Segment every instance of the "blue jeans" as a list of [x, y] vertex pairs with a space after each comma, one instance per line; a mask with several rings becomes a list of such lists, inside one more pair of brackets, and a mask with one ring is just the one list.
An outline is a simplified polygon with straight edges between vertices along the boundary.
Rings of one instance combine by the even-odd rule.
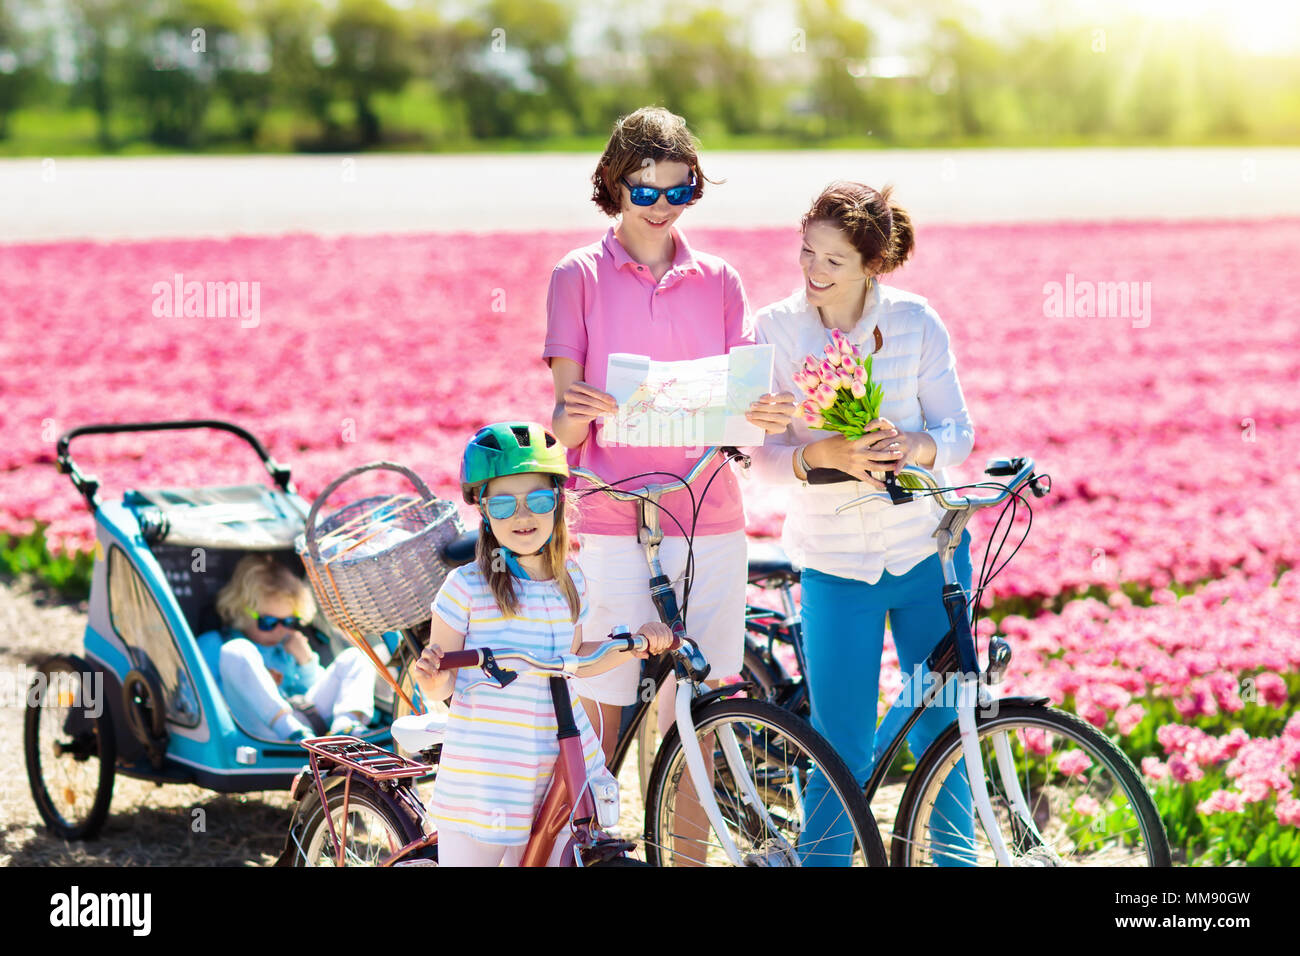
[[[886, 613], [905, 680], [919, 669], [923, 675], [925, 659], [950, 627], [940, 593], [944, 583], [939, 557], [936, 553], [899, 577], [885, 570], [875, 585], [807, 569], [802, 573], [802, 631], [812, 724], [845, 761], [859, 785], [864, 785], [873, 770], [880, 669]], [[830, 793], [822, 775], [813, 773], [804, 792], [807, 816], [799, 843], [805, 865], [847, 865], [852, 839], [839, 803]], [[957, 847], [957, 858], [936, 852], [934, 862], [939, 865], [962, 865], [974, 836], [974, 820], [964, 762], [960, 761], [947, 778], [932, 813], [931, 834], [934, 845]], [[916, 759], [956, 718], [955, 707], [932, 707], [925, 711], [906, 737]], [[971, 586], [970, 533], [965, 529], [953, 559], [958, 580], [968, 592]]]

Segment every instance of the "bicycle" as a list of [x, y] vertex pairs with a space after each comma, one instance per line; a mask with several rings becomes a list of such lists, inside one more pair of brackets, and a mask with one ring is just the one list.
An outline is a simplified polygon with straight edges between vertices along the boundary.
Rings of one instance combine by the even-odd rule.
[[[430, 771], [446, 724], [441, 715], [406, 715], [393, 723], [394, 737], [430, 762], [413, 761], [350, 737], [315, 738], [301, 743], [310, 755], [310, 764], [292, 787], [298, 802], [280, 865], [340, 865], [366, 863], [383, 866], [436, 864], [437, 838], [414, 783]], [[480, 648], [445, 654], [442, 669], [480, 666], [488, 677], [469, 686], [507, 686], [518, 674], [500, 665], [515, 660], [548, 678], [557, 719], [559, 750], [553, 780], [535, 818], [521, 866], [545, 866], [560, 838], [569, 840], [560, 858], [569, 866], [653, 866], [626, 856], [635, 844], [607, 834], [618, 821], [618, 784], [603, 780], [595, 794], [588, 778], [565, 676], [616, 652], [645, 650], [646, 639], [619, 630], [600, 649], [586, 656], [567, 654], [548, 661], [520, 652]], [[751, 732], [769, 709], [777, 714], [776, 727], [791, 718], [776, 708], [748, 700], [693, 700], [709, 666], [679, 627], [670, 651], [679, 677], [679, 718], [688, 729], [694, 725], [712, 727], [720, 738], [728, 788], [704, 789], [704, 806], [726, 858], [740, 865], [793, 864], [815, 852], [786, 840], [758, 794], [781, 787], [770, 766], [758, 773], [757, 751], [768, 740]], [[819, 769], [836, 779], [835, 784], [848, 796], [853, 837], [875, 842], [867, 852], [875, 865], [884, 865], [884, 852], [876, 827], [846, 768], [831, 754]], [[743, 855], [728, 830], [726, 821], [766, 827], [767, 837]], [[699, 747], [683, 749], [692, 781], [705, 779]], [[717, 804], [719, 790], [729, 801], [723, 809]], [[744, 719], [737, 728], [728, 724], [738, 716]]]
[[[730, 698], [746, 688], [735, 684], [711, 690], [702, 687], [709, 666], [688, 638], [672, 587], [659, 562], [658, 500], [666, 493], [691, 485], [720, 451], [710, 447], [684, 479], [622, 492], [585, 469], [572, 470], [600, 491], [622, 500], [639, 500], [652, 598], [663, 622], [674, 631], [676, 649], [648, 663], [648, 679], [657, 691], [671, 675], [676, 678], [675, 723], [659, 748], [651, 768], [643, 834], [647, 862], [653, 865], [789, 866], [823, 862], [815, 848], [798, 846], [804, 815], [821, 808], [804, 806], [803, 794], [810, 776], [818, 772], [828, 783], [828, 798], [839, 801], [835, 824], [852, 839], [846, 855], [851, 861], [874, 867], [887, 865], [883, 843], [866, 801], [846, 765], [808, 723], [780, 707], [746, 698]], [[406, 750], [426, 758], [402, 765], [407, 821], [389, 820], [390, 837], [406, 835], [397, 827], [426, 824], [415, 783], [436, 775], [437, 742], [414, 752], [410, 747], [419, 744], [404, 733], [412, 715], [400, 713], [394, 723], [394, 739]], [[644, 694], [623, 720], [610, 769], [616, 776], [656, 697]], [[701, 807], [717, 842], [703, 839], [690, 846], [687, 836], [671, 828], [682, 808]], [[413, 631], [403, 634], [407, 655], [398, 680], [415, 707], [423, 705], [411, 673], [411, 648], [422, 643]], [[450, 563], [465, 563], [473, 553], [471, 532], [443, 548]], [[724, 449], [723, 468], [731, 459], [749, 460], [734, 449]], [[306, 778], [294, 785], [295, 800], [305, 797]], [[700, 742], [710, 738], [714, 743], [707, 760]], [[323, 789], [315, 800], [319, 806], [331, 805]], [[297, 840], [292, 827], [285, 854]], [[322, 753], [309, 769], [314, 777]]]
[[[984, 473], [995, 478], [1011, 476], [1006, 485], [992, 480], [972, 486], [1001, 488], [994, 497], [950, 496], [927, 469], [908, 464], [899, 473], [913, 476], [922, 487], [907, 489], [887, 479], [887, 491], [864, 495], [839, 507], [837, 514], [874, 499], [902, 504], [930, 493], [947, 512], [935, 532], [945, 580], [942, 596], [951, 627], [928, 656], [920, 704], [910, 704], [918, 675], [908, 676], [877, 730], [872, 773], [863, 788], [869, 802], [874, 800], [919, 715], [956, 681], [958, 718], [917, 759], [899, 803], [891, 838], [891, 866], [916, 866], [932, 860], [937, 848], [945, 858], [976, 865], [1171, 865], [1168, 840], [1153, 800], [1131, 760], [1105, 734], [1073, 715], [1049, 706], [1047, 697], [992, 698], [987, 687], [1000, 681], [1011, 658], [1011, 647], [1001, 636], [991, 638], [987, 666], [981, 669], [973, 633], [980, 593], [1001, 567], [980, 578], [972, 601], [957, 582], [952, 557], [973, 511], [1007, 501], [1028, 503], [1020, 494], [1026, 485], [1037, 498], [1050, 492], [1050, 476], [1036, 476], [1032, 457], [990, 460]], [[802, 631], [791, 590], [799, 575], [788, 562], [769, 553], [751, 562], [750, 583], [778, 588], [783, 610], [747, 608], [747, 645], [743, 675], [766, 700], [804, 715], [809, 711], [807, 687], [781, 662], [777, 642], [789, 644], [799, 674], [803, 673]], [[949, 773], [979, 763], [980, 774], [966, 774], [974, 819], [943, 821], [945, 842], [938, 848], [933, 840], [935, 806], [941, 796], [958, 796], [945, 788]], [[951, 850], [952, 832], [968, 825], [975, 832], [959, 855]]]

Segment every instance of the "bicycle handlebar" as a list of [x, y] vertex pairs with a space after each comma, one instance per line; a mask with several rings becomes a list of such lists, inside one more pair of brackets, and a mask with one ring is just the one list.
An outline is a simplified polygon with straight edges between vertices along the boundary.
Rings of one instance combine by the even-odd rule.
[[[447, 671], [469, 667], [483, 667], [487, 669], [495, 662], [517, 660], [539, 671], [558, 674], [562, 673], [573, 674], [581, 667], [601, 661], [612, 653], [641, 651], [648, 647], [648, 640], [640, 634], [632, 635], [611, 635], [608, 643], [588, 655], [563, 654], [559, 658], [541, 659], [526, 652], [509, 650], [495, 651], [490, 648], [469, 649], [443, 654], [439, 670]], [[675, 634], [673, 642], [667, 651], [682, 651], [684, 646], [692, 646], [690, 641], [681, 634]]]
[[[971, 496], [948, 497], [948, 492], [955, 490], [940, 486], [930, 470], [918, 465], [905, 465], [897, 474], [914, 476], [925, 488], [930, 489], [941, 506], [949, 510], [976, 509], [999, 504], [1013, 494], [1027, 481], [1035, 497], [1042, 497], [1050, 491], [1050, 475], [1034, 476], [1035, 463], [1031, 456], [1008, 459], [992, 459], [986, 466], [985, 473], [994, 476], [1012, 475], [1003, 490], [991, 497]], [[909, 489], [902, 489], [903, 495], [893, 495], [882, 492], [873, 492], [855, 499], [836, 508], [836, 514], [874, 499], [880, 499], [895, 504], [910, 502], [914, 498]]]
[[[663, 494], [679, 490], [694, 482], [706, 466], [720, 453], [743, 462], [747, 467], [751, 459], [732, 446], [710, 446], [682, 480], [675, 480], [663, 485], [653, 485], [654, 489]], [[579, 467], [574, 467], [569, 470], [573, 476], [580, 478], [595, 486], [597, 490], [617, 500], [632, 501], [643, 499], [650, 490], [651, 485], [632, 491], [620, 491], [599, 476], [587, 469]]]

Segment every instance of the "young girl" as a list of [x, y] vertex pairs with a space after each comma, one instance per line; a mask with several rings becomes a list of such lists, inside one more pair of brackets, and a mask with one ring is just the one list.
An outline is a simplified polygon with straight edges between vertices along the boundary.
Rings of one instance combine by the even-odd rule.
[[[757, 475], [793, 487], [782, 544], [802, 568], [802, 624], [813, 722], [863, 783], [871, 772], [884, 627], [887, 614], [904, 677], [910, 677], [949, 627], [940, 594], [944, 582], [933, 533], [944, 511], [928, 497], [901, 506], [875, 500], [836, 516], [835, 507], [884, 486], [867, 472], [896, 471], [911, 462], [931, 469], [942, 486], [951, 483], [945, 470], [964, 461], [973, 448], [973, 433], [944, 324], [923, 297], [881, 284], [878, 277], [901, 266], [914, 248], [910, 217], [884, 193], [852, 181], [827, 186], [803, 218], [799, 260], [804, 282], [792, 295], [761, 310], [756, 317], [756, 339], [776, 345], [776, 381], [794, 388], [793, 376], [809, 354], [821, 355], [836, 328], [865, 354], [874, 354], [872, 378], [884, 388], [881, 416], [867, 426], [880, 430], [851, 441], [836, 433], [811, 430], [801, 417], [754, 454]], [[936, 805], [935, 820], [950, 820], [952, 831], [936, 835], [936, 843], [968, 846], [973, 833], [969, 790], [961, 768], [950, 775]], [[916, 758], [956, 716], [954, 708], [929, 708], [909, 733], [908, 741]], [[963, 588], [971, 589], [970, 531], [964, 531], [953, 561]], [[809, 467], [839, 469], [858, 480], [812, 486], [805, 481]], [[803, 839], [816, 839], [819, 825], [815, 817], [806, 824]], [[806, 805], [819, 806], [816, 781], [810, 783]], [[936, 863], [957, 863], [961, 850], [954, 856], [937, 854]]]
[[[557, 723], [547, 677], [521, 674], [505, 688], [483, 686], [466, 693], [467, 685], [484, 677], [478, 670], [440, 671], [443, 654], [467, 648], [511, 649], [550, 659], [567, 652], [584, 656], [601, 647], [608, 630], [584, 629], [588, 614], [585, 578], [570, 558], [564, 482], [570, 476], [563, 447], [541, 424], [501, 423], [482, 428], [469, 443], [462, 458], [461, 483], [465, 502], [479, 506], [482, 521], [475, 563], [452, 569], [435, 599], [430, 639], [413, 672], [425, 700], [444, 700], [456, 685], [429, 812], [438, 825], [440, 865], [517, 865], [528, 840], [532, 823], [550, 782], [558, 752]], [[589, 776], [605, 771], [599, 743], [582, 708], [573, 708]], [[673, 640], [670, 630], [656, 620], [638, 629], [649, 641], [651, 654], [664, 652]], [[617, 665], [618, 656], [581, 669], [582, 676], [595, 675]], [[565, 841], [558, 839], [549, 865], [556, 865]]]
[[[617, 352], [644, 354], [655, 360], [687, 360], [722, 354], [737, 345], [753, 344], [746, 297], [737, 272], [721, 258], [691, 248], [676, 222], [703, 194], [705, 180], [693, 136], [681, 117], [661, 108], [643, 108], [618, 120], [593, 176], [593, 200], [606, 215], [620, 218], [599, 242], [571, 251], [554, 267], [547, 298], [548, 324], [543, 357], [551, 365], [556, 403], [551, 427], [570, 452], [569, 460], [611, 481], [651, 472], [626, 488], [683, 475], [698, 461], [700, 449], [620, 446], [605, 441], [597, 417], [618, 411], [615, 400], [604, 391], [609, 354]], [[738, 672], [742, 661], [747, 558], [744, 516], [737, 479], [728, 468], [713, 483], [702, 503], [694, 541], [694, 575], [686, 625], [719, 679]], [[628, 616], [657, 617], [648, 592], [645, 553], [637, 538], [638, 508], [597, 493], [585, 497], [578, 527], [593, 605], [591, 627], [600, 634]], [[635, 701], [638, 669], [630, 660], [596, 680], [581, 681], [580, 692], [593, 719], [599, 702], [607, 757], [613, 752], [621, 707]], [[691, 491], [682, 489], [661, 498], [662, 566], [674, 582], [680, 606], [687, 553], [683, 535], [691, 533]], [[792, 392], [762, 396], [745, 417], [767, 431], [783, 432], [795, 411]], [[661, 732], [671, 719], [670, 708], [660, 708]]]
[[317, 608], [307, 585], [270, 555], [247, 555], [238, 562], [230, 582], [219, 591], [215, 606], [226, 626], [220, 631], [209, 631], [198, 637], [199, 647], [219, 683], [235, 721], [253, 737], [298, 741], [317, 733], [352, 734], [363, 732], [373, 713], [374, 673], [358, 648], [347, 648], [325, 669], [300, 629], [312, 620]]

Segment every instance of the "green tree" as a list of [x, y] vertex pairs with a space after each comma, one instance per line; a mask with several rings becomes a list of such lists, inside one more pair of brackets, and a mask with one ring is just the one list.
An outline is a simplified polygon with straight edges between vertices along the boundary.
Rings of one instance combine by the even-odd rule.
[[262, 0], [256, 11], [256, 20], [266, 39], [271, 62], [270, 93], [273, 102], [289, 107], [303, 109], [320, 124], [327, 141], [338, 141], [340, 132], [330, 110], [333, 97], [331, 79], [314, 52], [318, 45], [330, 46], [326, 13], [318, 0]]
[[0, 139], [7, 139], [9, 134], [8, 122], [10, 113], [20, 106], [27, 86], [31, 79], [32, 70], [22, 59], [23, 38], [13, 15], [12, 4], [5, 0], [0, 5]]
[[829, 134], [863, 135], [877, 126], [883, 118], [881, 104], [872, 102], [861, 71], [871, 51], [873, 36], [868, 26], [845, 13], [843, 0], [798, 0], [798, 26], [806, 32], [807, 53], [814, 58], [811, 95], [814, 110], [822, 118], [824, 131]]
[[202, 137], [203, 122], [217, 87], [223, 58], [232, 58], [238, 45], [242, 13], [232, 0], [174, 0], [158, 7], [147, 22], [131, 59], [132, 87], [145, 120], [149, 138], [159, 144], [187, 147], [197, 145]]
[[359, 139], [363, 146], [376, 145], [381, 139], [380, 121], [372, 106], [372, 99], [376, 93], [401, 90], [411, 74], [411, 51], [405, 23], [400, 13], [383, 0], [343, 0], [329, 25], [329, 36], [333, 43], [335, 59], [330, 71], [336, 87], [354, 108]]
[[959, 136], [982, 136], [997, 131], [999, 108], [1007, 107], [1008, 99], [1000, 96], [1010, 54], [996, 42], [974, 31], [965, 20], [942, 16], [935, 25], [933, 44], [941, 62], [948, 70], [947, 90], [941, 94], [946, 102], [950, 133]]
[[727, 131], [734, 133], [752, 133], [759, 125], [759, 68], [743, 21], [718, 9], [696, 8], [683, 17], [674, 16], [648, 32], [644, 41], [651, 86], [659, 95], [667, 108], [687, 117], [716, 117]]
[[142, 29], [141, 14], [131, 0], [76, 0], [69, 5], [70, 22], [68, 33], [72, 40], [75, 78], [70, 99], [73, 105], [88, 104], [96, 115], [97, 141], [102, 149], [109, 150], [116, 147], [111, 125], [112, 112], [128, 88], [132, 54], [128, 40]]

